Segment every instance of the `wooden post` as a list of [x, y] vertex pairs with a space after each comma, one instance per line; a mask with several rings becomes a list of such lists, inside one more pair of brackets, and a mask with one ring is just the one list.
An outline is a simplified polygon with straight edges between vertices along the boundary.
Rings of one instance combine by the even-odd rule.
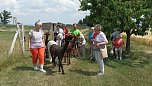
[[24, 25], [22, 23], [22, 50], [24, 55], [25, 49], [25, 44], [24, 43], [25, 40], [24, 36], [25, 38], [24, 33]]
[[19, 40], [20, 50], [23, 56], [22, 46], [22, 42], [21, 31], [20, 24], [17, 24], [17, 29], [19, 30], [19, 34], [18, 37], [19, 35]]
[[12, 53], [15, 43], [19, 33], [19, 31], [17, 30], [15, 35], [13, 39], [13, 40], [9, 53], [10, 55]]

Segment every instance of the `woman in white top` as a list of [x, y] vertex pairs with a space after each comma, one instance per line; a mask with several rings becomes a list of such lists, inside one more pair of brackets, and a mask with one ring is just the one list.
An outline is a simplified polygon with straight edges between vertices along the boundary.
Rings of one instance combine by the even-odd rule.
[[102, 30], [102, 26], [100, 24], [96, 24], [98, 25], [95, 25], [95, 33], [97, 33], [97, 35], [95, 39], [92, 41], [94, 41], [95, 49], [95, 57], [97, 62], [99, 66], [99, 71], [98, 75], [101, 76], [99, 75], [104, 75], [104, 65], [103, 58], [106, 58], [102, 56], [100, 51], [101, 47], [104, 47], [102, 46], [106, 47], [106, 45], [108, 42], [108, 41], [105, 35], [101, 30]]
[[43, 33], [44, 34], [42, 30], [41, 29], [42, 23], [39, 21], [38, 20], [35, 24], [35, 28], [32, 30], [30, 30], [29, 34], [29, 38], [28, 42], [29, 50], [31, 51], [32, 57], [32, 62], [34, 66], [34, 70], [38, 70], [38, 68], [36, 64], [37, 64], [37, 59], [39, 59], [40, 67], [39, 71], [43, 72], [47, 72], [43, 69], [44, 62], [44, 58], [45, 44], [43, 37]]

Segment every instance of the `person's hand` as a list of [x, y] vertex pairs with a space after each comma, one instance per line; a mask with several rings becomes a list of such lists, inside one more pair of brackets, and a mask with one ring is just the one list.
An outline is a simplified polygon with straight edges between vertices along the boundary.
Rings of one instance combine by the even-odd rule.
[[90, 39], [94, 42], [95, 42], [95, 39]]
[[97, 43], [96, 46], [100, 48], [99, 44], [100, 45], [101, 44]]
[[46, 46], [44, 46], [44, 49], [46, 49]]

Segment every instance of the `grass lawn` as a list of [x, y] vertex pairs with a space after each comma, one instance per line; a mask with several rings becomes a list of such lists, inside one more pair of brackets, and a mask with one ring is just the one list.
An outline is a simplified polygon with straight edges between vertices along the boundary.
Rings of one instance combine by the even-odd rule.
[[[124, 57], [122, 61], [114, 59], [110, 54], [109, 57], [105, 63], [105, 75], [103, 76], [97, 76], [98, 66], [96, 62], [91, 62], [88, 60], [83, 60], [72, 58], [72, 64], [68, 66], [64, 64], [65, 74], [66, 75], [62, 75], [62, 74], [58, 72], [58, 66], [54, 69], [51, 68], [51, 65], [48, 60], [45, 60], [45, 65], [44, 69], [48, 72], [46, 74], [38, 71], [33, 71], [32, 61], [30, 53], [27, 50], [24, 57], [22, 57], [19, 51], [18, 44], [18, 42], [16, 42], [16, 46], [12, 55], [8, 57], [8, 55], [7, 51], [9, 50], [12, 40], [13, 37], [15, 33], [13, 32], [8, 32], [10, 33], [4, 32], [0, 32], [0, 41], [1, 39], [0, 48], [0, 78], [0, 86], [151, 86], [152, 84], [152, 47], [145, 46], [134, 42], [131, 42], [131, 52], [130, 54], [124, 53]], [[87, 48], [86, 51], [87, 53], [86, 58], [88, 58], [89, 54]], [[110, 47], [110, 43], [109, 46], [107, 47]], [[27, 32], [26, 35], [27, 37]], [[27, 46], [27, 41], [26, 44]]]

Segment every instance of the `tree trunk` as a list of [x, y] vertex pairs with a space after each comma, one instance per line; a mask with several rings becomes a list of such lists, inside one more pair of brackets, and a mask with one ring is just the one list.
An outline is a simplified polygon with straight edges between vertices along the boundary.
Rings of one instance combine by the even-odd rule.
[[131, 36], [130, 31], [127, 31], [126, 34], [127, 34], [126, 45], [126, 51], [129, 52], [130, 52], [130, 38]]

